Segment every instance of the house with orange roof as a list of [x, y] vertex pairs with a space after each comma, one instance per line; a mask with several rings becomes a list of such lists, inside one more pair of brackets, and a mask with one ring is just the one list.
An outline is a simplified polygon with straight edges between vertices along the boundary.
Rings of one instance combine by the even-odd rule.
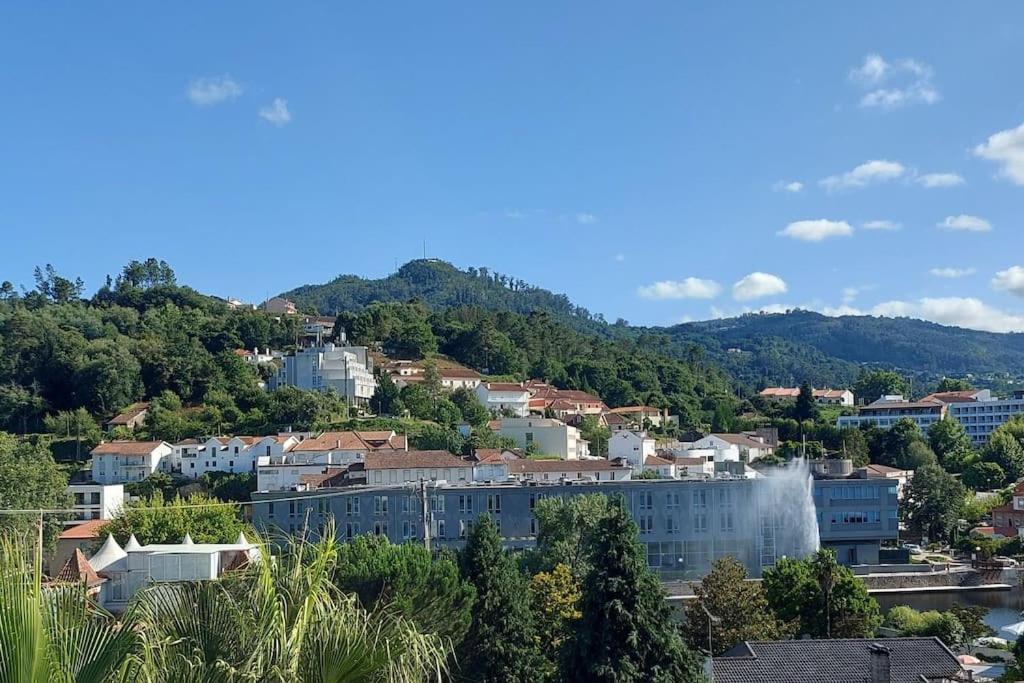
[[[846, 389], [811, 389], [815, 403], [822, 405], [853, 406], [855, 398], [853, 393]], [[759, 392], [762, 397], [778, 400], [794, 400], [799, 396], [800, 387], [768, 387]]]
[[131, 483], [141, 481], [157, 471], [171, 472], [174, 448], [164, 441], [116, 441], [101, 442], [91, 452], [91, 476], [94, 481], [101, 484]]
[[372, 431], [331, 431], [307, 438], [268, 457], [261, 456], [257, 461], [257, 489], [261, 491], [286, 490], [298, 485], [302, 476], [322, 474], [330, 467], [345, 467], [364, 462], [368, 454], [377, 452], [394, 453], [408, 450], [407, 437], [390, 430]]
[[531, 397], [529, 390], [519, 383], [496, 382], [482, 382], [475, 388], [475, 393], [479, 401], [494, 415], [502, 415], [507, 414], [514, 417], [527, 417], [530, 409], [529, 405]]

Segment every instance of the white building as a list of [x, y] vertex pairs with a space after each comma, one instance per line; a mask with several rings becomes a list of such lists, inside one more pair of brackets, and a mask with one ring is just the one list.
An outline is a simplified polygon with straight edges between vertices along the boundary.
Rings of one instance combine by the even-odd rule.
[[208, 472], [247, 473], [256, 471], [256, 451], [252, 446], [268, 440], [274, 441], [275, 437], [231, 436], [233, 437], [212, 437], [196, 447], [194, 455], [182, 455], [181, 471], [184, 476], [198, 478]]
[[403, 484], [422, 481], [441, 481], [452, 483], [473, 481], [474, 462], [457, 456], [445, 450], [433, 450], [429, 451], [403, 451], [395, 452], [375, 451], [366, 455], [364, 464], [367, 485], [388, 485]]
[[125, 503], [124, 485], [120, 484], [101, 484], [92, 482], [68, 484], [67, 493], [73, 497], [73, 506], [76, 511], [75, 519], [64, 523], [68, 525], [91, 520], [110, 520]]
[[139, 442], [135, 441], [111, 441], [101, 443], [92, 450], [91, 479], [100, 484], [127, 483], [141, 481], [157, 471], [170, 472], [173, 459], [173, 447], [162, 441]]
[[123, 610], [138, 591], [155, 583], [215, 580], [227, 570], [240, 567], [259, 558], [259, 549], [241, 534], [234, 544], [196, 544], [187, 536], [182, 544], [154, 544], [141, 546], [132, 535], [123, 549], [112, 536], [108, 536], [102, 547], [88, 560], [89, 567], [104, 581], [100, 584], [98, 603], [106, 609], [115, 612]]
[[923, 431], [927, 431], [929, 427], [945, 417], [947, 410], [947, 404], [937, 399], [924, 399], [914, 402], [905, 400], [902, 395], [886, 395], [866, 406], [860, 408], [857, 415], [840, 415], [837, 420], [837, 428], [856, 428], [863, 424], [871, 424], [882, 429], [888, 429], [902, 419], [910, 419]]
[[[459, 389], [475, 390], [482, 380], [482, 376], [474, 370], [462, 367], [437, 367], [442, 389], [446, 391], [452, 391]], [[426, 368], [422, 361], [400, 360], [392, 360], [387, 363], [385, 370], [399, 388], [422, 382], [424, 379]]]
[[648, 456], [643, 463], [643, 472], [651, 471], [655, 472], [660, 478], [677, 478], [677, 468], [674, 461], [664, 458], [656, 456]]
[[574, 460], [589, 457], [589, 443], [582, 438], [579, 430], [556, 419], [533, 417], [524, 418], [502, 418], [497, 432], [503, 436], [513, 439], [518, 447], [524, 449], [535, 447], [538, 454], [552, 455], [564, 460]]
[[520, 455], [510, 450], [490, 449], [477, 449], [474, 454], [475, 462], [473, 470], [473, 480], [477, 482], [502, 482], [508, 480], [509, 476], [508, 462], [520, 459]]
[[[763, 456], [770, 455], [774, 452], [774, 447], [760, 438], [746, 434], [738, 434], [720, 433], [709, 435], [692, 443], [691, 449], [707, 449], [728, 451], [734, 448], [738, 453], [740, 461], [751, 462]], [[724, 455], [720, 457], [716, 456], [714, 461], [719, 462], [733, 459]]]
[[608, 460], [622, 459], [629, 464], [634, 472], [642, 472], [644, 464], [647, 458], [656, 456], [656, 442], [654, 438], [650, 437], [644, 432], [639, 432], [628, 430], [616, 431], [609, 439], [608, 446]]
[[482, 382], [476, 387], [475, 392], [478, 399], [492, 414], [500, 414], [506, 411], [517, 417], [527, 417], [529, 413], [530, 392], [520, 384], [493, 382]]
[[[303, 476], [325, 474], [329, 468], [345, 467], [364, 461], [368, 453], [377, 452], [395, 453], [407, 450], [407, 438], [403, 435], [398, 435], [393, 431], [351, 431], [347, 432], [325, 432], [318, 436], [305, 439], [295, 444], [282, 444], [279, 451], [268, 454], [261, 453], [257, 462], [257, 491], [289, 490], [300, 484]], [[265, 445], [257, 444], [257, 449], [265, 449]]]
[[[855, 397], [853, 393], [846, 389], [812, 389], [814, 402], [820, 405], [853, 406]], [[799, 395], [800, 387], [768, 387], [759, 392], [762, 397], [780, 400], [795, 400]]]
[[[1024, 412], [1024, 391], [1017, 391], [1009, 398], [992, 398], [988, 391], [972, 392], [976, 397], [972, 400], [948, 401], [948, 415], [962, 424], [974, 445], [984, 445], [993, 431], [1013, 417]], [[936, 394], [935, 397], [942, 399], [943, 394]]]
[[356, 346], [336, 346], [331, 342], [322, 346], [303, 349], [282, 358], [282, 367], [271, 378], [270, 386], [272, 390], [284, 386], [291, 386], [306, 390], [326, 391], [333, 389], [351, 405], [366, 405], [375, 392], [377, 385], [373, 372], [373, 361], [366, 347]]

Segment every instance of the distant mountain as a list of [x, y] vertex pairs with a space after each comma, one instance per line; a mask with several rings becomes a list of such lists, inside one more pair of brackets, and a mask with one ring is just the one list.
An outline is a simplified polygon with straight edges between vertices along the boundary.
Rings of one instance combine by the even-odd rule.
[[427, 259], [408, 262], [392, 275], [376, 280], [345, 274], [323, 285], [306, 285], [281, 294], [303, 307], [311, 307], [328, 314], [359, 310], [376, 301], [405, 301], [416, 298], [436, 310], [466, 305], [525, 314], [541, 310], [576, 329], [611, 338], [634, 341], [666, 355], [691, 359], [697, 354], [727, 371], [737, 382], [752, 388], [767, 384], [794, 384], [805, 380], [819, 386], [849, 385], [865, 365], [899, 369], [926, 382], [942, 376], [1018, 377], [1024, 375], [1024, 334], [997, 334], [944, 326], [914, 319], [861, 316], [830, 317], [800, 309], [782, 314], [749, 314], [733, 318], [662, 327], [631, 327], [622, 321], [607, 323], [602, 316], [574, 304], [565, 294], [557, 294], [485, 268], [459, 269], [444, 261]]

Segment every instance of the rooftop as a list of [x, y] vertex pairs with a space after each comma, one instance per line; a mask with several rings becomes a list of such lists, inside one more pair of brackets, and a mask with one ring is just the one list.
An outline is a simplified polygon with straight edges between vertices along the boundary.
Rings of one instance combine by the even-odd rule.
[[415, 469], [424, 468], [453, 468], [472, 467], [473, 463], [444, 450], [416, 450], [391, 453], [383, 453], [375, 452], [367, 453], [364, 464], [366, 470]]
[[316, 451], [349, 450], [404, 450], [406, 446], [406, 435], [398, 435], [391, 431], [346, 431], [344, 432], [325, 432], [314, 438], [307, 439], [298, 444], [293, 448], [293, 452]]
[[107, 422], [110, 425], [123, 425], [127, 424], [149, 409], [150, 404], [147, 402], [136, 402], [125, 409], [120, 413]]
[[533, 460], [525, 458], [508, 462], [509, 473], [593, 472], [593, 471], [621, 470], [624, 468], [605, 459], [569, 460]]
[[59, 536], [59, 540], [85, 540], [94, 539], [99, 537], [101, 528], [108, 523], [108, 520], [90, 520], [82, 523], [67, 527]]
[[873, 656], [889, 656], [889, 683], [917, 683], [923, 680], [946, 680], [962, 675], [963, 670], [953, 653], [936, 637], [915, 638], [847, 639], [819, 640], [755, 641], [740, 643], [721, 656], [713, 658], [713, 680], [717, 683], [776, 683], [780, 681], [799, 681], [803, 683], [871, 683], [871, 660]]
[[91, 455], [104, 455], [147, 456], [166, 443], [161, 441], [112, 441], [108, 442], [102, 442], [91, 451]]

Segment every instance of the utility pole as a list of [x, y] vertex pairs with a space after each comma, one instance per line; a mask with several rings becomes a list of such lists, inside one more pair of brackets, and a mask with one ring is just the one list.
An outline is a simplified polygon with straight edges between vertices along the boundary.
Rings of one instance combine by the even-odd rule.
[[431, 517], [429, 504], [427, 494], [427, 488], [425, 479], [420, 478], [420, 489], [419, 493], [420, 497], [422, 511], [421, 516], [423, 528], [423, 536], [424, 546], [428, 552], [431, 550], [430, 535], [431, 537]]

